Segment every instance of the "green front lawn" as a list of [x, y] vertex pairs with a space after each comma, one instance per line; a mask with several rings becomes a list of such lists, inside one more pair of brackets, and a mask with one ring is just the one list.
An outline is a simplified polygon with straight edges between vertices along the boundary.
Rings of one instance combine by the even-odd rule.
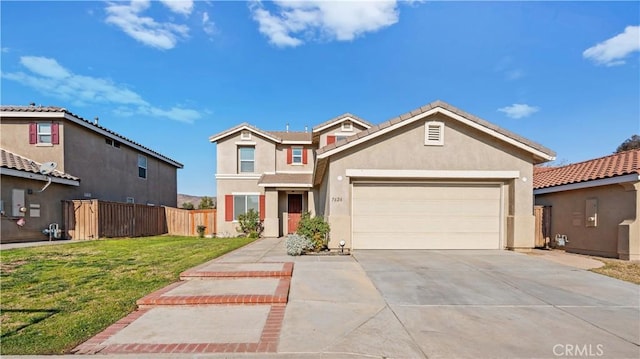
[[188, 237], [161, 236], [142, 238], [87, 241], [69, 244], [8, 250], [0, 252], [1, 273], [0, 292], [0, 354], [64, 354], [136, 309], [135, 301], [147, 294], [177, 280], [181, 272], [247, 244], [253, 240], [247, 238], [203, 239]]

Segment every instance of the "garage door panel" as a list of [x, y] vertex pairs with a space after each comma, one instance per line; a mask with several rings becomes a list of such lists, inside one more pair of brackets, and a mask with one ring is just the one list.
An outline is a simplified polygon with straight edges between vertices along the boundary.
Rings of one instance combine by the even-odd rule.
[[[414, 199], [407, 201], [403, 201], [402, 213], [406, 213], [418, 216], [432, 215], [434, 213], [441, 215], [462, 217], [471, 216], [480, 213], [494, 213], [499, 210], [499, 204], [497, 201], [479, 200], [426, 200], [421, 200]], [[356, 200], [354, 202], [354, 213], [361, 215], [366, 215], [384, 213], [389, 210], [389, 203], [376, 200]]]
[[425, 184], [355, 184], [353, 189], [352, 204], [352, 228], [354, 249], [497, 249], [500, 245], [500, 227], [501, 191], [499, 185]]
[[495, 249], [495, 238], [493, 233], [484, 234], [458, 233], [446, 237], [435, 235], [426, 235], [422, 233], [404, 233], [402, 237], [390, 237], [384, 234], [378, 233], [371, 233], [367, 235], [367, 240], [357, 245], [359, 249], [467, 249], [471, 248], [476, 249]]
[[[471, 232], [475, 231], [482, 232], [495, 232], [499, 225], [499, 220], [492, 216], [483, 216], [467, 217], [463, 219], [447, 217], [448, 216], [431, 216], [422, 220], [406, 216], [364, 216], [354, 217], [353, 232], [387, 232], [397, 231], [397, 233], [405, 233], [410, 231], [421, 232], [435, 232], [439, 233], [452, 232]], [[392, 222], [392, 227], [389, 226]]]

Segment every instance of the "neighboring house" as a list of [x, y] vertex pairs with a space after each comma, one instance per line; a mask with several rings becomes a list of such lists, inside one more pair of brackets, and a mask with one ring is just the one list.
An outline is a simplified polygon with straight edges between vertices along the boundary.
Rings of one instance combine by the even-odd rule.
[[[0, 106], [0, 148], [2, 152], [1, 175], [2, 243], [45, 238], [40, 232], [51, 223], [62, 224], [62, 213], [61, 200], [80, 199], [98, 199], [108, 201], [170, 206], [175, 208], [177, 199], [177, 169], [182, 168], [181, 164], [110, 130], [76, 115], [61, 107], [29, 106]], [[39, 173], [39, 166], [47, 162], [55, 162], [57, 166], [51, 177], [52, 183], [45, 191], [39, 192], [47, 182], [47, 178]], [[23, 217], [25, 225], [21, 227], [12, 225]], [[20, 206], [26, 208], [26, 213], [19, 213]]]
[[534, 227], [532, 183], [533, 165], [554, 159], [555, 152], [440, 101], [430, 104], [375, 126], [351, 114], [342, 115], [313, 128], [312, 132], [273, 132], [242, 124], [211, 137], [209, 141], [217, 143], [218, 234], [236, 234], [237, 216], [250, 208], [258, 210], [264, 222], [265, 236], [278, 236], [294, 232], [301, 212], [307, 211], [325, 218], [331, 226], [329, 247], [336, 248], [343, 239], [349, 248], [360, 249], [528, 249], [534, 247]]
[[629, 260], [640, 260], [640, 190], [640, 150], [636, 149], [561, 167], [536, 169], [534, 177], [534, 192], [536, 205], [551, 206], [551, 234], [567, 235], [566, 251]]

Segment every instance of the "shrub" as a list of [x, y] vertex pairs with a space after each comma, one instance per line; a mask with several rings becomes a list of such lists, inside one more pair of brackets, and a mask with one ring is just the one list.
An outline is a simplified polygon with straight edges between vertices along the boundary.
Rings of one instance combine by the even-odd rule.
[[297, 233], [311, 240], [314, 246], [313, 250], [317, 251], [321, 250], [325, 245], [325, 239], [330, 230], [330, 226], [323, 218], [318, 216], [312, 217], [309, 212], [304, 212], [298, 225]]
[[315, 246], [313, 242], [307, 238], [301, 235], [297, 234], [291, 234], [286, 237], [285, 244], [286, 250], [288, 255], [294, 256], [298, 256], [309, 250], [313, 250]]
[[238, 220], [240, 227], [236, 229], [242, 233], [246, 236], [250, 238], [258, 238], [263, 230], [262, 222], [260, 220], [258, 212], [250, 208], [247, 213], [239, 215]]
[[203, 225], [198, 225], [196, 229], [197, 229], [198, 234], [199, 238], [204, 238], [205, 231], [207, 227]]

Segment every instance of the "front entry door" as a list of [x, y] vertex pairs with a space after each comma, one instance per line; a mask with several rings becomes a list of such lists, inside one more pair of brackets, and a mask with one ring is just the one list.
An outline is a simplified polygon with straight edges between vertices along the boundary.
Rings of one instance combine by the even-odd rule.
[[288, 194], [288, 235], [296, 232], [301, 216], [302, 212], [302, 194]]

